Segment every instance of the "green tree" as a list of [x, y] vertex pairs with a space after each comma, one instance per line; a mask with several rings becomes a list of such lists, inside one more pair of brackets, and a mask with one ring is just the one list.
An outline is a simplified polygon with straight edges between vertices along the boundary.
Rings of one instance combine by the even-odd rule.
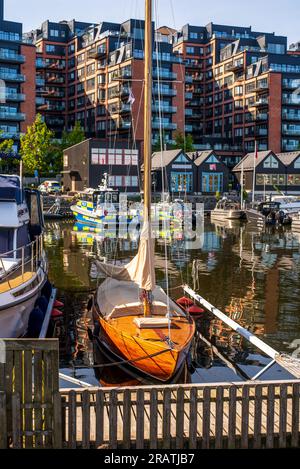
[[[14, 158], [14, 154], [13, 149], [14, 141], [11, 139], [6, 139], [1, 142], [0, 143], [0, 171], [9, 173], [14, 172], [14, 171], [16, 167], [19, 163], [17, 158]], [[1, 134], [4, 132], [0, 132], [0, 137], [1, 139]]]
[[66, 131], [63, 132], [61, 144], [62, 150], [64, 150], [85, 140], [85, 134], [78, 120], [75, 124], [75, 125], [71, 131], [70, 132]]
[[194, 144], [192, 135], [190, 134], [185, 135], [183, 132], [179, 131], [178, 130], [175, 134], [175, 143], [173, 146], [174, 149], [181, 149], [187, 153], [189, 152], [193, 152], [194, 150]]
[[25, 171], [31, 174], [37, 169], [40, 173], [47, 173], [49, 169], [49, 156], [52, 146], [53, 132], [48, 128], [41, 115], [38, 114], [33, 124], [29, 126], [25, 135], [21, 137], [20, 153], [22, 157]]

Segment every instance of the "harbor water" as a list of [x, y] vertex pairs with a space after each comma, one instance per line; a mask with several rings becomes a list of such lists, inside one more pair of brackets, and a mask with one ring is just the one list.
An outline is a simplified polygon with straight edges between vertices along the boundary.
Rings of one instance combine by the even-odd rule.
[[[265, 228], [260, 230], [255, 226], [233, 222], [214, 224], [206, 220], [201, 247], [189, 250], [181, 236], [175, 237], [156, 240], [156, 263], [158, 283], [164, 288], [168, 287], [170, 296], [175, 300], [183, 295], [182, 285], [187, 284], [211, 303], [280, 352], [296, 353], [300, 344], [300, 235], [288, 229]], [[104, 257], [109, 260], [128, 261], [135, 255], [138, 245], [138, 240], [116, 238], [115, 233], [106, 230], [105, 235], [78, 231], [71, 221], [48, 222], [46, 226], [45, 245], [49, 261], [50, 279], [58, 289], [59, 298], [65, 303], [64, 319], [59, 331], [61, 356], [60, 363], [63, 372], [93, 385], [116, 385], [144, 384], [139, 378], [116, 366], [109, 367], [109, 360], [97, 350], [97, 358], [101, 361], [95, 373], [93, 366], [95, 356], [88, 333], [88, 328], [93, 329], [92, 320], [86, 310], [87, 299], [96, 291], [98, 280], [91, 278], [91, 267], [94, 260]], [[255, 376], [270, 360], [222, 323], [207, 313], [196, 319], [198, 332], [180, 382], [216, 382], [237, 381]], [[290, 375], [275, 366], [264, 375], [264, 379], [287, 379]], [[167, 248], [168, 254], [168, 286], [165, 279], [165, 254]]]

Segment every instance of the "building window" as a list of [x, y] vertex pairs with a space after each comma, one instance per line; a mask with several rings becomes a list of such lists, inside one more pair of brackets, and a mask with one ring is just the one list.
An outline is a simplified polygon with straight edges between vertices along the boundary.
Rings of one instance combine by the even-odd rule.
[[68, 167], [68, 163], [69, 165], [68, 160], [68, 155], [64, 155], [64, 167]]
[[197, 41], [198, 37], [198, 33], [196, 32], [190, 32], [190, 39], [196, 39]]
[[289, 186], [300, 186], [300, 175], [294, 174], [296, 175], [288, 175], [287, 180], [288, 187]]
[[256, 185], [259, 186], [285, 186], [286, 182], [286, 176], [283, 174], [257, 174], [256, 177]]
[[195, 49], [196, 48], [192, 47], [187, 46], [186, 48], [186, 52], [187, 54], [194, 55], [195, 53]]
[[277, 159], [273, 156], [269, 156], [264, 162], [264, 168], [268, 169], [272, 169], [273, 168], [275, 169], [279, 168], [279, 164]]
[[56, 47], [55, 49], [55, 45], [47, 44], [46, 47], [46, 52], [49, 53], [55, 53]]
[[51, 29], [50, 32], [50, 36], [57, 37], [59, 37], [59, 30]]
[[191, 173], [186, 173], [172, 172], [171, 175], [171, 191], [174, 192], [186, 192], [188, 193], [193, 191], [193, 174]]

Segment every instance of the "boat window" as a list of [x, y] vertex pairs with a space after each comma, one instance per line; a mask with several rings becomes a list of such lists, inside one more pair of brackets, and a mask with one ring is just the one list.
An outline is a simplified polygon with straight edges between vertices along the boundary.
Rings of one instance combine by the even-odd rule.
[[[17, 248], [20, 248], [24, 246], [28, 246], [30, 242], [29, 234], [27, 225], [24, 225], [18, 229], [17, 234]], [[25, 251], [25, 256], [29, 255], [30, 248], [27, 248], [26, 253]], [[18, 257], [21, 257], [21, 251], [22, 250], [18, 251]]]
[[[0, 254], [2, 255], [9, 252], [13, 250], [13, 249], [14, 229], [6, 229], [0, 228]], [[8, 256], [13, 258], [13, 255]], [[1, 264], [0, 267], [1, 269]]]

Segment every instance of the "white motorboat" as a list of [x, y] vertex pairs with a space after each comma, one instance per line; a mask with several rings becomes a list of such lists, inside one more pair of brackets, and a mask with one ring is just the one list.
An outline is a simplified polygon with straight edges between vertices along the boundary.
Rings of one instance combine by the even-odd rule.
[[245, 218], [245, 211], [241, 209], [241, 207], [239, 203], [231, 201], [227, 198], [223, 198], [222, 200], [218, 202], [216, 207], [211, 213], [211, 219], [214, 220], [241, 220]]
[[43, 219], [41, 202], [38, 191], [23, 190], [21, 180], [19, 176], [0, 175], [0, 338], [16, 338], [24, 336], [27, 332], [30, 315], [34, 309], [36, 302], [41, 295], [42, 290], [47, 281], [47, 264], [43, 247]]

